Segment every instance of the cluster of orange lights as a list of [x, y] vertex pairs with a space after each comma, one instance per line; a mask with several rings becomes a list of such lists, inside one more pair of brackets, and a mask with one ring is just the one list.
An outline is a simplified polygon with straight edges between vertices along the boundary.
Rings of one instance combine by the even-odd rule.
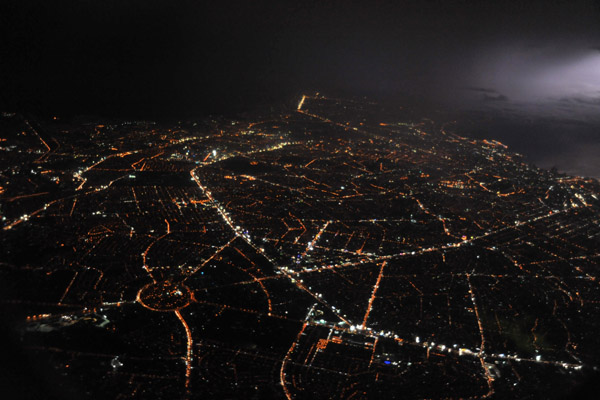
[[47, 318], [51, 316], [51, 314], [36, 314], [38, 315], [27, 316], [26, 319], [28, 321], [34, 321]]

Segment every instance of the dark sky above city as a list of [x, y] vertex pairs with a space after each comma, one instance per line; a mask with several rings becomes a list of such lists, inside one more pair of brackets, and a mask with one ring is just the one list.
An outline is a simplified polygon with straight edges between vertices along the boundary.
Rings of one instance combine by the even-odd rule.
[[501, 118], [495, 131], [518, 120], [522, 131], [524, 121], [584, 123], [584, 130], [571, 126], [556, 131], [571, 131], [600, 148], [597, 130], [600, 104], [600, 3], [594, 0], [476, 1], [328, 1], [237, 1], [107, 0], [102, 2], [87, 0], [36, 1], [4, 0], [0, 6], [0, 103], [1, 109], [63, 114], [134, 115], [157, 117], [237, 112], [259, 105], [293, 100], [301, 91], [309, 89], [396, 99], [414, 98], [453, 110], [483, 110], [485, 120]]

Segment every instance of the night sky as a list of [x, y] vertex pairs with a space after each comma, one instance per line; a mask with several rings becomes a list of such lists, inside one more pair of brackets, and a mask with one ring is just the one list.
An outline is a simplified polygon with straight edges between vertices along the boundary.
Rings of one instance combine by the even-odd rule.
[[302, 90], [319, 90], [325, 93], [359, 95], [430, 105], [431, 109], [444, 109], [474, 136], [499, 138], [544, 167], [556, 166], [565, 171], [600, 177], [600, 163], [593, 154], [600, 154], [600, 5], [596, 0], [507, 2], [473, 1], [224, 1], [74, 0], [44, 1], [3, 0], [0, 6], [0, 109], [30, 112], [39, 114], [164, 117], [202, 116], [211, 113], [235, 113], [262, 105], [295, 101]]

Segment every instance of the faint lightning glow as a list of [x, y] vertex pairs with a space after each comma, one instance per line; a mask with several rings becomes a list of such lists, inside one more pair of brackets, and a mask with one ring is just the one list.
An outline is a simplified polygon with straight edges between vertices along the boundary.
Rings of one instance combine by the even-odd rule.
[[473, 66], [469, 80], [471, 86], [488, 88], [496, 92], [507, 96], [511, 101], [526, 102], [539, 102], [556, 101], [568, 99], [579, 99], [582, 104], [600, 100], [600, 52], [587, 49], [571, 49], [558, 47], [557, 48], [546, 47], [538, 49], [525, 48], [509, 48], [497, 49], [489, 53]]
[[564, 98], [575, 97], [585, 101], [600, 97], [600, 53], [596, 52], [561, 62], [560, 61], [547, 66], [541, 66], [538, 74], [532, 78], [532, 83], [530, 86], [537, 94], [552, 98]]

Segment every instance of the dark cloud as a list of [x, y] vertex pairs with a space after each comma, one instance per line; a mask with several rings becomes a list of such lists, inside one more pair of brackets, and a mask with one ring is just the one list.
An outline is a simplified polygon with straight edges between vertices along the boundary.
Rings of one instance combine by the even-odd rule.
[[498, 93], [495, 89], [478, 87], [467, 87], [467, 89], [473, 91], [477, 92], [490, 93]]
[[578, 97], [573, 97], [569, 99], [569, 101], [577, 103], [582, 104], [595, 106], [600, 105], [600, 97], [594, 98], [586, 97], [588, 98]]
[[500, 94], [490, 94], [484, 93], [483, 96], [483, 101], [489, 102], [490, 101], [501, 101], [505, 102], [509, 100], [507, 96]]

